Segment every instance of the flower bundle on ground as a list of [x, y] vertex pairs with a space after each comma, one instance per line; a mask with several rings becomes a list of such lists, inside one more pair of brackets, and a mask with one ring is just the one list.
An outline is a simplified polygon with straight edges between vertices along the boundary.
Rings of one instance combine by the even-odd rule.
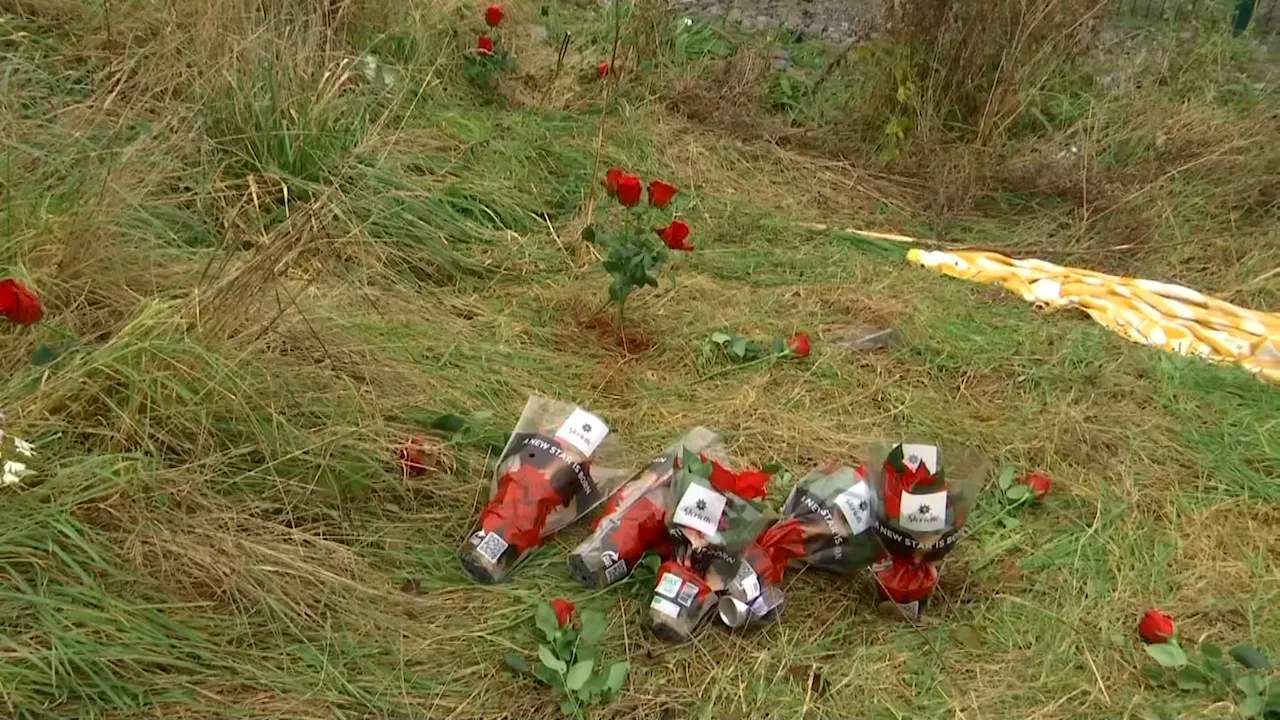
[[465, 75], [470, 82], [487, 91], [496, 90], [501, 75], [515, 69], [515, 58], [498, 39], [499, 29], [505, 18], [505, 13], [499, 5], [491, 5], [485, 10], [484, 19], [487, 30], [481, 32], [478, 36], [473, 50], [467, 52], [464, 57], [465, 67]]

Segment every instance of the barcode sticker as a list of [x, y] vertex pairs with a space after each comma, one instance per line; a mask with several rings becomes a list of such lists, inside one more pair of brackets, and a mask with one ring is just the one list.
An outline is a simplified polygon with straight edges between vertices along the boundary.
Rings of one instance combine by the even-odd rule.
[[654, 595], [651, 604], [651, 608], [663, 614], [674, 618], [679, 617], [681, 609], [678, 605], [662, 597]]
[[627, 576], [627, 566], [624, 560], [619, 560], [605, 569], [605, 576], [607, 583], [612, 584], [618, 582]]
[[684, 582], [682, 578], [672, 573], [665, 573], [660, 580], [655, 589], [655, 593], [672, 599], [677, 598], [679, 592]]
[[509, 545], [502, 537], [495, 532], [484, 535], [477, 547], [477, 551], [492, 563], [496, 563], [501, 556], [507, 549]]
[[758, 577], [754, 571], [748, 570], [748, 575], [742, 578], [740, 583], [747, 601], [750, 602], [755, 599], [760, 595], [761, 589]]
[[686, 607], [690, 607], [698, 594], [698, 586], [694, 583], [690, 582], [685, 584], [678, 594], [677, 601], [682, 605]]

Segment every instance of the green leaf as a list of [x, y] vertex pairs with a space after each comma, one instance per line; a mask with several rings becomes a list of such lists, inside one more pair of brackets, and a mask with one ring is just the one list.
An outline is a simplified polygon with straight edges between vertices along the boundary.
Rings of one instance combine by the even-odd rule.
[[593, 224], [587, 224], [583, 229], [581, 235], [583, 240], [589, 243], [595, 243], [596, 239], [596, 231]]
[[1206, 642], [1199, 645], [1199, 649], [1201, 654], [1206, 660], [1219, 661], [1223, 660], [1223, 652], [1220, 646]]
[[579, 640], [580, 645], [594, 646], [599, 644], [607, 628], [607, 619], [603, 612], [596, 610], [584, 610], [581, 614], [581, 628]]
[[543, 633], [547, 641], [552, 641], [559, 628], [559, 623], [555, 611], [551, 606], [549, 602], [544, 601], [539, 604], [535, 613], [535, 619], [536, 625]]
[[459, 432], [464, 429], [466, 423], [465, 419], [458, 415], [450, 413], [446, 413], [439, 416], [432, 421], [431, 425], [432, 429], [449, 434], [453, 434]]
[[1266, 702], [1264, 697], [1258, 695], [1254, 695], [1248, 697], [1243, 701], [1237, 705], [1237, 710], [1242, 717], [1249, 718], [1260, 717], [1265, 708]]
[[740, 337], [734, 339], [730, 348], [730, 352], [736, 359], [742, 359], [745, 357], [747, 350], [747, 339]]
[[1231, 648], [1229, 652], [1232, 657], [1242, 665], [1250, 669], [1259, 670], [1270, 670], [1271, 664], [1267, 657], [1254, 645], [1247, 643], [1242, 643]]
[[721, 345], [723, 345], [731, 340], [732, 338], [729, 334], [722, 332], [715, 332], [710, 337], [711, 342]]
[[563, 687], [563, 675], [544, 665], [540, 664], [533, 667], [533, 675], [547, 685], [553, 688], [559, 689]]
[[629, 661], [621, 661], [610, 666], [605, 686], [611, 693], [618, 693], [625, 684], [629, 671]]
[[1179, 647], [1171, 643], [1163, 644], [1151, 644], [1145, 646], [1146, 652], [1162, 666], [1167, 668], [1172, 667], [1182, 667], [1187, 665], [1188, 659], [1184, 651]]
[[568, 668], [567, 664], [557, 656], [550, 646], [544, 644], [539, 646], [539, 658], [543, 665], [559, 674], [564, 674]]
[[1009, 488], [1005, 491], [1005, 495], [1009, 500], [1014, 501], [1020, 500], [1026, 497], [1030, 494], [1030, 488], [1025, 485], [1017, 484]]
[[1003, 526], [1008, 529], [1015, 529], [1021, 526], [1021, 521], [1014, 517], [1008, 516], [1001, 516], [1000, 520]]
[[1259, 696], [1264, 695], [1267, 689], [1267, 680], [1263, 677], [1259, 675], [1250, 674], [1240, 677], [1236, 682], [1236, 686], [1248, 696]]
[[512, 652], [504, 653], [504, 658], [507, 664], [516, 672], [522, 674], [527, 674], [531, 672], [530, 666], [525, 657], [517, 653]]
[[566, 697], [561, 702], [560, 710], [563, 715], [568, 718], [578, 718], [578, 706], [575, 700], [571, 697]]
[[46, 344], [42, 344], [33, 351], [30, 357], [30, 362], [35, 365], [42, 366], [51, 364], [57, 360], [61, 355], [59, 351]]
[[591, 675], [594, 665], [594, 661], [589, 660], [576, 663], [568, 672], [565, 683], [568, 690], [575, 691], [582, 689]]
[[998, 484], [1001, 489], [1007, 492], [1012, 487], [1016, 474], [1016, 467], [1011, 464], [1007, 464], [1002, 467], [998, 480]]
[[1180, 668], [1175, 675], [1175, 681], [1178, 687], [1183, 690], [1192, 690], [1203, 689], [1206, 685], [1206, 678], [1203, 672], [1192, 666]]

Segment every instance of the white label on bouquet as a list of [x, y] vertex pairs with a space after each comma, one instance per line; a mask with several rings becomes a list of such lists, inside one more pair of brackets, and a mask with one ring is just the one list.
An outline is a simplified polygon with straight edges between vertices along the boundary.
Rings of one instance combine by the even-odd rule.
[[914, 470], [923, 462], [926, 468], [931, 475], [936, 473], [938, 468], [938, 448], [932, 445], [918, 444], [903, 444], [903, 459], [906, 466]]
[[679, 593], [677, 599], [680, 605], [686, 607], [690, 607], [697, 596], [699, 588], [695, 583], [690, 582], [685, 584]]
[[683, 583], [683, 579], [672, 573], [665, 573], [660, 580], [655, 589], [655, 593], [672, 599], [676, 599]]
[[933, 493], [923, 494], [902, 493], [898, 523], [903, 529], [919, 532], [934, 532], [943, 530], [946, 525], [947, 503], [947, 490]]
[[749, 575], [743, 578], [740, 583], [745, 595], [749, 602], [756, 599], [760, 594], [760, 586], [758, 576], [753, 572], [749, 571]]
[[655, 595], [652, 599], [651, 604], [651, 608], [663, 614], [673, 618], [679, 617], [681, 609], [680, 606], [662, 597]]
[[718, 531], [720, 521], [726, 502], [725, 496], [697, 483], [691, 483], [678, 504], [674, 514], [674, 519], [676, 523], [699, 531], [708, 536], [714, 536]]
[[555, 437], [571, 445], [588, 457], [592, 456], [609, 433], [609, 429], [601, 418], [580, 408], [576, 408], [557, 431]]
[[835, 503], [845, 518], [851, 529], [851, 534], [856, 535], [861, 533], [871, 526], [873, 522], [871, 508], [871, 491], [869, 486], [866, 482], [860, 481], [840, 494], [835, 499]]
[[499, 557], [505, 552], [509, 545], [499, 534], [494, 532], [486, 534], [481, 538], [477, 546], [477, 551], [492, 563], [496, 563]]

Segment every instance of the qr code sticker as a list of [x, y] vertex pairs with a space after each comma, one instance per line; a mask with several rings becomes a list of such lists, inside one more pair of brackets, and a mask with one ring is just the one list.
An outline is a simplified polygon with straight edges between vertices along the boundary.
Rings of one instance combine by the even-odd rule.
[[686, 607], [690, 607], [697, 595], [698, 591], [698, 587], [693, 583], [686, 583], [677, 596], [677, 601], [682, 605]]
[[677, 598], [679, 592], [683, 584], [683, 580], [677, 575], [670, 573], [665, 573], [660, 580], [655, 590], [656, 594], [674, 599]]
[[486, 535], [476, 548], [478, 552], [491, 562], [496, 563], [498, 559], [507, 549], [509, 545], [502, 537], [495, 532]]
[[606, 581], [611, 584], [619, 581], [626, 577], [627, 573], [626, 561], [619, 560], [605, 570]]

